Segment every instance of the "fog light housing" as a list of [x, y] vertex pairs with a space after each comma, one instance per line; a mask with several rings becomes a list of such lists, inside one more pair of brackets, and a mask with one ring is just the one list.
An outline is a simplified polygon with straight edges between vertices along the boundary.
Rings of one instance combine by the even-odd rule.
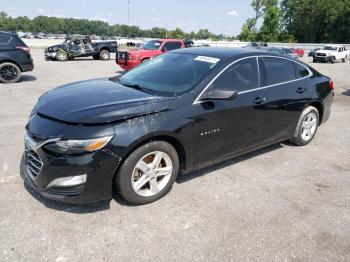
[[47, 188], [57, 186], [65, 187], [74, 186], [80, 185], [85, 183], [87, 178], [87, 175], [85, 174], [83, 175], [76, 176], [62, 177], [58, 178], [50, 182], [47, 186]]

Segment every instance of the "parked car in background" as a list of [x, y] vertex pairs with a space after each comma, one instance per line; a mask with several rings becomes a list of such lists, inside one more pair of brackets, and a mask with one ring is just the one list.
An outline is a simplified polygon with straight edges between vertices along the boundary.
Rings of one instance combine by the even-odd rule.
[[266, 47], [269, 45], [265, 42], [252, 42], [248, 44], [247, 47], [254, 47], [252, 48], [259, 47]]
[[121, 51], [118, 52], [116, 58], [116, 62], [121, 68], [125, 70], [129, 70], [152, 58], [167, 52], [177, 49], [186, 47], [184, 40], [172, 39], [158, 39], [156, 40], [151, 40], [146, 42], [142, 44], [140, 48], [135, 50], [121, 52]]
[[295, 54], [296, 53], [299, 57], [303, 57], [305, 53], [305, 51], [303, 49], [299, 48], [294, 48], [296, 49], [292, 48]]
[[313, 62], [328, 62], [335, 63], [336, 61], [340, 61], [344, 63], [345, 63], [348, 58], [348, 52], [343, 45], [327, 45], [321, 49], [317, 51], [313, 57]]
[[77, 57], [93, 57], [94, 59], [109, 60], [111, 53], [116, 53], [118, 49], [117, 42], [115, 41], [102, 41], [93, 43], [89, 37], [72, 36], [74, 37], [67, 37], [65, 41], [61, 44], [48, 47], [44, 52], [46, 60], [51, 60], [64, 61], [71, 60]]
[[0, 82], [5, 83], [15, 83], [20, 79], [22, 72], [32, 71], [34, 68], [33, 60], [30, 53], [30, 49], [28, 47], [17, 35], [12, 33], [0, 32]]
[[310, 50], [308, 54], [309, 57], [313, 57], [316, 53], [317, 51], [321, 49], [322, 48], [316, 48], [311, 50]]
[[46, 197], [60, 201], [80, 204], [111, 198], [115, 191], [132, 204], [146, 204], [160, 199], [170, 191], [178, 173], [187, 173], [278, 142], [289, 140], [299, 146], [307, 145], [313, 140], [320, 125], [329, 119], [334, 94], [332, 81], [306, 64], [278, 54], [263, 52], [257, 49], [237, 48], [210, 48], [179, 49], [157, 57], [122, 75], [117, 77], [73, 83], [51, 90], [40, 97], [26, 125], [25, 150], [21, 165], [21, 174], [26, 184]]

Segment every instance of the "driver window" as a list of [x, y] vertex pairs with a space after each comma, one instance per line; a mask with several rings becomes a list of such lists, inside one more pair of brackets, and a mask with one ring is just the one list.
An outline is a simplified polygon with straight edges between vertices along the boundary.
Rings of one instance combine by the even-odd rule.
[[224, 73], [219, 76], [215, 81], [213, 87], [218, 88], [225, 90], [234, 90], [240, 92], [249, 90], [254, 89], [259, 87], [259, 82], [257, 62], [256, 58], [248, 58], [234, 64], [224, 71]]

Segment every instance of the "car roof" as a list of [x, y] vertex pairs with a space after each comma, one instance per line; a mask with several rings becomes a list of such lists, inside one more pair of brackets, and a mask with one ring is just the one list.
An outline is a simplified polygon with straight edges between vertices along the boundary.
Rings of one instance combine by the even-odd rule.
[[343, 45], [335, 44], [328, 44], [324, 46], [337, 47], [343, 47]]

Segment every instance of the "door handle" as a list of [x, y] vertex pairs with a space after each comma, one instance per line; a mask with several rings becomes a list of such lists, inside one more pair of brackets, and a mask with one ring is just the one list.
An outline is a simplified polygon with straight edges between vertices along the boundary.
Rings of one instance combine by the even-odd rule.
[[300, 87], [295, 91], [300, 94], [301, 94], [305, 92], [306, 90], [306, 88]]
[[266, 101], [266, 98], [262, 97], [256, 97], [253, 101], [254, 104], [261, 104]]

